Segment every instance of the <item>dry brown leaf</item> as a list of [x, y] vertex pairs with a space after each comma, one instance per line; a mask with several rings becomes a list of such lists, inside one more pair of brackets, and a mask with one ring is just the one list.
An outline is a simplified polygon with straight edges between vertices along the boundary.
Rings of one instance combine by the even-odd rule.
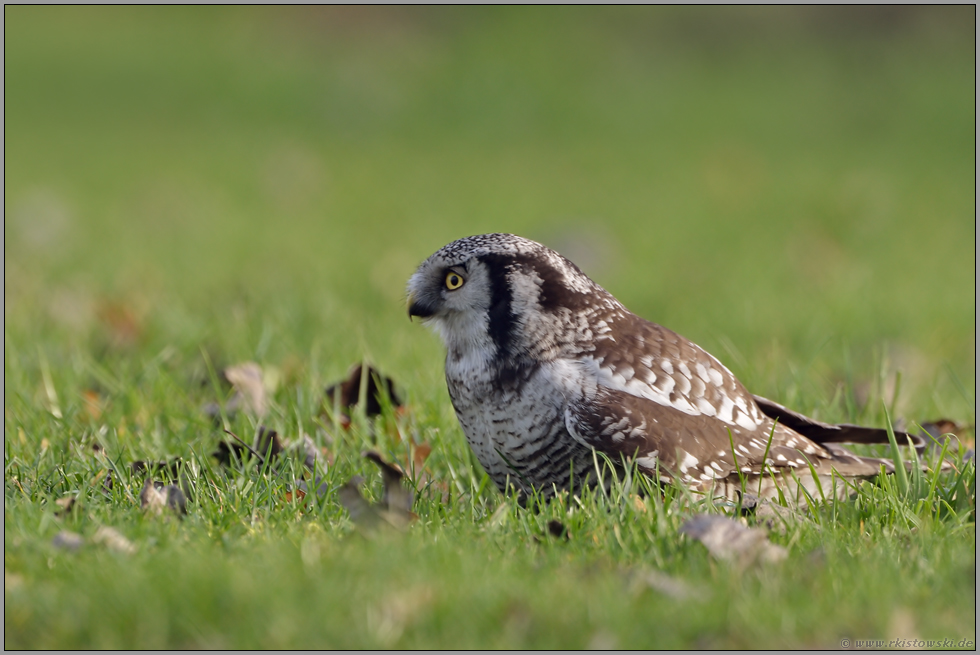
[[325, 449], [318, 449], [312, 438], [304, 434], [299, 441], [299, 446], [302, 451], [304, 458], [304, 466], [311, 472], [318, 470], [322, 472], [326, 470], [328, 464], [332, 463], [329, 452]]
[[98, 316], [102, 325], [106, 330], [114, 347], [130, 347], [136, 345], [141, 341], [144, 330], [143, 312], [139, 311], [132, 305], [121, 301], [111, 300], [105, 300], [99, 305]]
[[276, 431], [259, 425], [256, 437], [251, 447], [233, 432], [229, 430], [223, 431], [232, 438], [232, 441], [224, 440], [219, 442], [217, 448], [210, 454], [222, 465], [227, 467], [244, 463], [253, 457], [265, 466], [269, 466], [270, 471], [277, 472], [272, 461], [286, 449], [280, 440]]
[[558, 538], [562, 538], [567, 541], [569, 538], [569, 533], [567, 529], [561, 521], [552, 518], [547, 525], [549, 534], [553, 537]]
[[305, 495], [311, 493], [311, 487], [317, 497], [323, 497], [329, 491], [329, 487], [324, 477], [315, 474], [312, 483], [308, 484], [306, 480], [299, 480], [296, 484], [296, 492], [301, 493]]
[[956, 455], [961, 443], [966, 449], [966, 459], [972, 459], [975, 447], [975, 439], [968, 434], [974, 431], [974, 425], [961, 425], [949, 419], [943, 418], [933, 421], [925, 422], [920, 425], [925, 434], [927, 442], [936, 453], [942, 449], [944, 443], [948, 438], [947, 455]]
[[957, 436], [965, 430], [972, 429], [972, 426], [959, 425], [951, 419], [941, 418], [936, 420], [923, 423], [920, 426], [932, 437], [938, 440], [942, 435], [949, 434]]
[[230, 441], [220, 441], [215, 451], [210, 454], [222, 465], [229, 466], [236, 462], [242, 462], [247, 460], [248, 449], [242, 444]]
[[686, 521], [680, 528], [680, 532], [700, 541], [715, 558], [733, 562], [743, 567], [756, 561], [769, 563], [784, 560], [787, 556], [787, 551], [780, 546], [771, 543], [766, 532], [762, 529], [746, 527], [736, 520], [720, 515], [697, 515]]
[[257, 452], [264, 458], [274, 457], [280, 454], [284, 449], [276, 431], [260, 425], [258, 431], [253, 449]]
[[642, 513], [647, 513], [647, 507], [645, 503], [643, 498], [638, 495], [635, 494], [631, 495], [633, 504], [636, 510]]
[[743, 498], [743, 510], [747, 507], [744, 501], [751, 499], [751, 514], [770, 532], [774, 531], [785, 535], [790, 527], [801, 522], [812, 523], [812, 521], [796, 507], [786, 507], [768, 499], [761, 500], [750, 494], [746, 494]]
[[[102, 483], [101, 488], [102, 493], [110, 496], [114, 485], [113, 471], [103, 469], [92, 482], [93, 486], [97, 484], [101, 478]], [[102, 476], [104, 471], [104, 477]]]
[[[321, 473], [325, 473], [329, 465], [333, 465], [333, 455], [325, 449], [318, 449], [312, 438], [304, 433], [301, 438], [295, 441], [292, 447], [299, 448], [304, 458], [304, 466], [308, 471], [307, 475], [313, 477], [312, 485], [308, 485], [305, 480], [298, 480], [295, 491], [295, 498], [300, 499], [304, 498], [309, 491], [311, 486], [318, 497], [322, 497], [330, 490]], [[287, 500], [291, 500], [294, 492], [287, 492]]]
[[92, 537], [92, 543], [101, 544], [112, 550], [126, 554], [131, 554], [135, 552], [137, 548], [127, 538], [113, 528], [105, 526], [101, 526]]
[[377, 605], [369, 607], [367, 613], [368, 625], [384, 648], [393, 648], [406, 629], [405, 628], [415, 623], [428, 612], [435, 598], [432, 588], [423, 584], [404, 590], [390, 590], [385, 594]]
[[360, 402], [362, 387], [366, 398], [365, 413], [368, 417], [380, 415], [384, 404], [390, 404], [397, 412], [402, 403], [396, 391], [394, 381], [389, 377], [385, 376], [372, 366], [368, 366], [366, 379], [362, 380], [363, 368], [362, 364], [354, 364], [345, 379], [327, 387], [325, 391], [327, 408], [332, 413], [335, 407], [341, 411], [338, 420], [346, 429], [350, 424], [350, 415], [356, 405]]
[[384, 483], [384, 494], [381, 503], [373, 505], [364, 498], [359, 489], [364, 480], [357, 475], [339, 489], [340, 503], [348, 510], [354, 523], [360, 527], [372, 530], [383, 523], [404, 531], [418, 516], [411, 510], [414, 500], [414, 492], [403, 484], [404, 473], [398, 465], [387, 461], [377, 452], [369, 451], [364, 453], [365, 457], [378, 465], [381, 470]]
[[[101, 469], [90, 482], [90, 486], [95, 486], [102, 482], [104, 477], [110, 476], [111, 472], [107, 469]], [[111, 489], [111, 480], [109, 483], [109, 489]]]
[[97, 391], [90, 389], [86, 389], [83, 393], [84, 407], [86, 412], [90, 419], [94, 420], [98, 420], [101, 416], [104, 410], [105, 405], [100, 395]]
[[70, 531], [60, 531], [52, 540], [52, 545], [60, 549], [76, 551], [84, 545], [84, 540], [81, 535]]
[[375, 527], [381, 517], [376, 508], [363, 497], [359, 488], [363, 481], [359, 476], [355, 476], [341, 487], [338, 492], [341, 504], [349, 513], [352, 521], [358, 525], [366, 527]]
[[62, 509], [55, 512], [55, 516], [64, 517], [70, 513], [76, 505], [76, 497], [70, 496], [58, 499], [54, 503]]
[[141, 508], [152, 515], [160, 515], [164, 510], [169, 508], [180, 516], [186, 513], [186, 497], [179, 487], [172, 485], [166, 485], [162, 482], [147, 479], [140, 494]]
[[421, 471], [425, 462], [431, 453], [432, 452], [432, 448], [430, 444], [424, 442], [417, 444], [412, 443], [410, 447], [412, 464], [414, 464], [414, 469], [416, 472]]
[[395, 442], [405, 441], [410, 448], [404, 469], [405, 474], [411, 478], [414, 487], [420, 490], [434, 490], [447, 491], [448, 487], [445, 483], [435, 482], [429, 472], [425, 470], [425, 463], [432, 452], [432, 446], [426, 442], [417, 442], [413, 435], [409, 434], [403, 438], [399, 438]]
[[652, 589], [670, 598], [677, 600], [700, 599], [704, 598], [704, 593], [683, 580], [671, 576], [660, 571], [648, 570], [639, 574], [638, 582], [644, 586]]
[[253, 362], [244, 362], [224, 369], [223, 374], [236, 390], [236, 394], [228, 404], [227, 411], [233, 411], [243, 404], [245, 409], [260, 419], [268, 412], [268, 402], [266, 389], [263, 383], [263, 376], [261, 367]]
[[381, 470], [384, 483], [384, 493], [381, 504], [389, 511], [410, 513], [414, 500], [414, 492], [401, 482], [406, 475], [397, 464], [387, 462], [377, 451], [367, 451], [363, 456], [375, 463]]

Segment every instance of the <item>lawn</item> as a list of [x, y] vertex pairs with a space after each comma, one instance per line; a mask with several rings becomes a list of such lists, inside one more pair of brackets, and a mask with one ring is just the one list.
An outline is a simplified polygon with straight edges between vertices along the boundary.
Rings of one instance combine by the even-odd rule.
[[[963, 455], [974, 443], [976, 375], [975, 7], [879, 8], [416, 8], [7, 7], [4, 24], [4, 540], [6, 648], [836, 648], [862, 640], [933, 639], [972, 649], [976, 642], [975, 465]], [[406, 317], [404, 284], [421, 260], [455, 238], [485, 232], [514, 232], [563, 252], [636, 313], [687, 336], [721, 359], [751, 391], [823, 420], [874, 425], [951, 420], [959, 437], [950, 474], [864, 484], [847, 502], [820, 504], [775, 521], [751, 514], [743, 519], [787, 552], [782, 562], [720, 560], [680, 529], [694, 513], [729, 513], [635, 478], [527, 510], [495, 489], [469, 451], [446, 394], [438, 337]], [[361, 454], [370, 449], [410, 469], [416, 519], [396, 528], [352, 516], [342, 498], [355, 475], [368, 502], [380, 502], [385, 490], [379, 468]], [[360, 406], [346, 429], [323, 391], [363, 360], [393, 378], [405, 407], [371, 418]], [[287, 450], [264, 463], [245, 455], [225, 466], [212, 455], [229, 430], [250, 443], [261, 425], [276, 430]], [[185, 515], [140, 509], [146, 475], [189, 491]], [[264, 412], [237, 399], [226, 371], [248, 361], [259, 366]], [[134, 471], [132, 463], [177, 461], [185, 473]], [[303, 465], [309, 441], [318, 458], [315, 474]]]

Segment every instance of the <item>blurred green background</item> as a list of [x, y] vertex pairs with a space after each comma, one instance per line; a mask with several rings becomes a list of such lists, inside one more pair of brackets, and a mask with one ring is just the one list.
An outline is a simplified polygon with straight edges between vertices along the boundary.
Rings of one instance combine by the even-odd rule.
[[[854, 503], [821, 511], [774, 539], [792, 552], [782, 569], [742, 572], [710, 559], [702, 547], [676, 535], [684, 508], [593, 500], [526, 513], [487, 486], [454, 418], [442, 375], [442, 345], [405, 312], [404, 285], [417, 264], [449, 241], [476, 233], [507, 230], [544, 242], [571, 258], [635, 312], [684, 334], [715, 354], [752, 390], [823, 419], [883, 425], [882, 399], [904, 419], [975, 422], [976, 9], [968, 7], [140, 7], [4, 6], [5, 647], [310, 647], [838, 647], [841, 638], [975, 635], [975, 483], [953, 510], [867, 486]], [[270, 388], [270, 413], [261, 420], [293, 444], [307, 433], [335, 459], [325, 474], [331, 490], [317, 511], [283, 497], [293, 480], [210, 471], [184, 522], [168, 521], [139, 511], [140, 477], [125, 474], [133, 460], [208, 462], [221, 433], [201, 407], [230, 394], [208, 371], [247, 360], [259, 363]], [[404, 462], [409, 442], [359, 421], [346, 433], [322, 416], [323, 388], [364, 356], [394, 378], [409, 403], [399, 425], [433, 450], [425, 469], [460, 493], [447, 499], [427, 488], [414, 507], [421, 518], [403, 539], [360, 539], [333, 491], [356, 475], [366, 475], [365, 493], [380, 499], [380, 475], [359, 453], [368, 446]], [[642, 591], [650, 568], [694, 586], [691, 599]], [[136, 545], [130, 556], [93, 543], [101, 526], [113, 526]], [[51, 545], [63, 528], [88, 540], [77, 553]], [[227, 426], [247, 436], [257, 419], [241, 414]], [[110, 462], [117, 476], [112, 499], [100, 494]], [[551, 540], [551, 518], [562, 520], [572, 537]], [[81, 507], [64, 516], [55, 501], [70, 497]]]
[[975, 7], [410, 8], [406, 7], [5, 7], [5, 165], [4, 208], [5, 355], [31, 370], [40, 350], [55, 368], [82, 355], [117, 367], [170, 350], [197, 362], [203, 345], [220, 364], [249, 359], [295, 369], [315, 384], [335, 378], [363, 354], [404, 382], [410, 399], [444, 395], [439, 342], [405, 319], [404, 282], [419, 262], [453, 238], [503, 230], [540, 240], [566, 254], [638, 314], [674, 329], [715, 353], [756, 392], [783, 398], [807, 391], [811, 405], [830, 401], [841, 381], [850, 378], [856, 391], [902, 370], [902, 396], [916, 412], [972, 416], [975, 393]]

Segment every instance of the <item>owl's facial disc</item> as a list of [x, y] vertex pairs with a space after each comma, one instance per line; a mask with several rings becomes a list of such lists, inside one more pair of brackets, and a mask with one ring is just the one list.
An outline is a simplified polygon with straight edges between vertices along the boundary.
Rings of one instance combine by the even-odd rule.
[[490, 323], [489, 310], [492, 299], [492, 283], [490, 270], [479, 254], [467, 253], [446, 253], [439, 251], [422, 264], [411, 278], [408, 285], [408, 312], [410, 317], [418, 316], [441, 337], [449, 352], [458, 355], [480, 352], [486, 357], [492, 356], [493, 348], [491, 337], [488, 331]]
[[474, 258], [462, 261], [433, 256], [421, 265], [409, 281], [408, 288], [408, 310], [410, 318], [416, 316], [425, 319], [450, 319], [461, 314], [484, 311], [486, 306], [484, 298], [486, 290], [486, 271], [480, 262]]
[[[443, 310], [464, 310], [468, 303], [459, 297], [472, 295], [464, 288], [470, 275], [465, 265], [443, 266], [435, 266], [433, 271], [426, 270], [424, 274], [420, 275], [427, 266], [423, 265], [409, 283], [408, 305], [409, 317], [417, 316], [423, 319], [433, 318]], [[441, 274], [441, 284], [436, 282]]]

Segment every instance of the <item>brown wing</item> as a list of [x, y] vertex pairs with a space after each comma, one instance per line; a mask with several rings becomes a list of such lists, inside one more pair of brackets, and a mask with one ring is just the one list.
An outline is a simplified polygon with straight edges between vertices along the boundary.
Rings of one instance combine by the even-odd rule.
[[846, 478], [875, 476], [883, 465], [891, 471], [891, 461], [857, 456], [838, 446], [837, 442], [880, 443], [884, 431], [820, 423], [750, 394], [726, 367], [696, 344], [665, 328], [624, 311], [610, 313], [593, 323], [595, 346], [590, 354], [596, 390], [566, 407], [566, 427], [575, 439], [615, 458], [622, 456], [635, 457], [639, 466], [651, 472], [655, 467], [687, 484], [706, 488], [714, 479], [730, 482], [739, 476], [759, 476], [768, 465], [775, 473], [798, 470], [798, 478], [832, 478], [834, 472]]
[[814, 461], [832, 457], [831, 453], [789, 429], [770, 421], [762, 429], [753, 431], [724, 423], [715, 417], [702, 414], [693, 416], [627, 392], [600, 386], [592, 396], [568, 404], [565, 415], [566, 427], [573, 438], [615, 459], [621, 456], [634, 457], [640, 467], [650, 472], [659, 466], [661, 472], [689, 483], [720, 479], [736, 473], [736, 468], [744, 474], [756, 475], [761, 473], [768, 444], [768, 463], [777, 468], [807, 468], [807, 458]]
[[691, 341], [661, 326], [638, 317], [626, 311], [622, 311], [595, 318], [592, 328], [596, 340], [589, 355], [595, 364], [595, 380], [598, 384], [650, 400], [689, 416], [715, 417], [724, 425], [754, 432], [771, 422], [760, 410], [752, 396], [727, 368], [716, 359]]

